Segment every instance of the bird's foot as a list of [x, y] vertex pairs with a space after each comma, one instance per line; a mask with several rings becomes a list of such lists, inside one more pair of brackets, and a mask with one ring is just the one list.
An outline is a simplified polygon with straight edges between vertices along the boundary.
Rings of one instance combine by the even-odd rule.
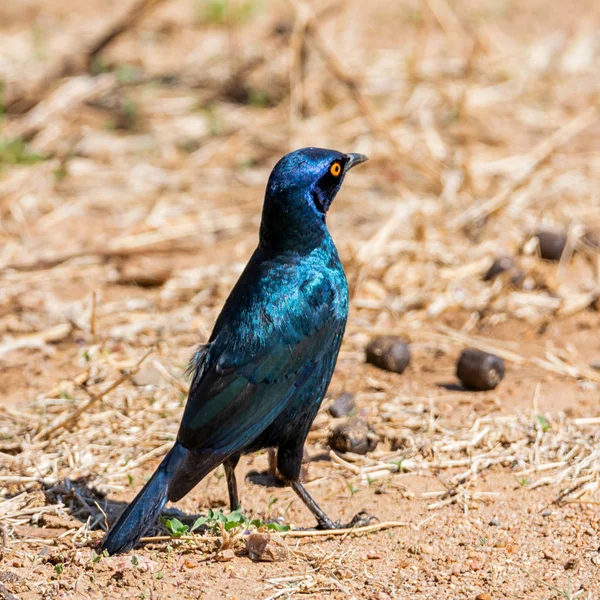
[[324, 519], [320, 520], [317, 526], [318, 531], [319, 530], [351, 529], [351, 528], [367, 526], [374, 520], [378, 520], [376, 516], [369, 515], [364, 511], [359, 511], [347, 524], [343, 524], [338, 521], [334, 522], [330, 519]]

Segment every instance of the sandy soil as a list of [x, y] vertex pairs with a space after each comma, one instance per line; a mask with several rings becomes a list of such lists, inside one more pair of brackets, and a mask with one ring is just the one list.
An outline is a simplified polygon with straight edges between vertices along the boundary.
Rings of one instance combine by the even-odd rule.
[[[316, 19], [324, 40], [355, 79], [349, 87], [297, 15], [289, 3], [233, 2], [222, 16], [222, 3], [167, 0], [97, 57], [89, 74], [77, 71], [71, 81], [103, 88], [76, 102], [66, 76], [49, 85], [69, 110], [38, 104], [41, 126], [30, 136], [31, 114], [6, 114], [2, 139], [29, 139], [24, 151], [0, 145], [0, 598], [174, 598], [237, 599], [314, 598], [532, 600], [600, 598], [600, 531], [599, 372], [588, 365], [600, 360], [599, 312], [588, 308], [599, 288], [598, 254], [580, 249], [560, 263], [541, 261], [529, 239], [540, 226], [568, 231], [574, 240], [600, 223], [600, 163], [598, 2], [504, 2], [343, 2]], [[328, 219], [354, 294], [348, 329], [332, 385], [309, 437], [304, 475], [309, 490], [329, 515], [343, 522], [362, 510], [396, 526], [358, 535], [284, 538], [291, 554], [285, 562], [252, 562], [245, 551], [245, 532], [188, 541], [152, 541], [123, 557], [93, 557], [92, 548], [157, 465], [175, 436], [185, 396], [184, 368], [196, 345], [206, 340], [219, 309], [255, 245], [264, 185], [273, 162], [291, 148], [309, 144], [366, 152], [372, 160], [345, 183]], [[9, 0], [0, 6], [0, 75], [7, 99], [50, 70], [52, 62], [103, 27], [121, 3], [88, 2], [77, 8], [61, 0]], [[313, 518], [291, 492], [267, 477], [267, 453], [242, 459], [237, 473], [244, 514], [309, 528]], [[381, 442], [367, 457], [334, 455], [326, 441], [337, 422], [326, 410], [343, 391], [354, 394], [358, 414], [373, 426]], [[504, 356], [508, 373], [496, 391], [469, 392], [457, 384], [454, 365], [461, 349], [471, 344]], [[411, 342], [412, 363], [402, 375], [388, 373], [365, 363], [364, 349], [371, 336], [394, 332]], [[226, 507], [226, 486], [220, 468], [176, 506], [182, 519]], [[525, 284], [481, 281], [495, 255], [511, 254], [526, 274]], [[91, 400], [91, 405], [65, 427], [60, 422]], [[370, 108], [352, 93], [357, 83]], [[105, 393], [128, 370], [136, 373]]]

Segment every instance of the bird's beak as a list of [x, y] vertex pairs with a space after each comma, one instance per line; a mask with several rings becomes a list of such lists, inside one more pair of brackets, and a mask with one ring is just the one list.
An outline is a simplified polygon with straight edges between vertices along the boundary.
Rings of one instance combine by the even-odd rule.
[[345, 165], [345, 170], [346, 172], [355, 166], [359, 164], [363, 163], [368, 160], [368, 157], [362, 154], [354, 153], [346, 154], [347, 159]]

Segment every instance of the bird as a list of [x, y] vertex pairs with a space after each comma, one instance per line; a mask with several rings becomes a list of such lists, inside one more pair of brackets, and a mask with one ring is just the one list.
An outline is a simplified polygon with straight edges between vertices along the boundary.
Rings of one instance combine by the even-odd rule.
[[[310, 147], [294, 151], [281, 158], [273, 168], [266, 187], [257, 246], [220, 312], [208, 342], [196, 351], [190, 363], [191, 383], [176, 441], [152, 476], [110, 530], [100, 548], [112, 555], [132, 550], [157, 519], [168, 501], [177, 502], [195, 487], [206, 475], [222, 464], [225, 469], [230, 508], [234, 511], [240, 507], [235, 470], [241, 455], [267, 448], [276, 448], [279, 475], [294, 491], [314, 516], [320, 529], [334, 529], [341, 526], [327, 515], [309, 494], [299, 479], [305, 440], [332, 378], [347, 321], [349, 302], [348, 284], [338, 252], [326, 224], [326, 215], [349, 170], [366, 161], [367, 157], [361, 154]], [[352, 524], [361, 521], [358, 514]]]

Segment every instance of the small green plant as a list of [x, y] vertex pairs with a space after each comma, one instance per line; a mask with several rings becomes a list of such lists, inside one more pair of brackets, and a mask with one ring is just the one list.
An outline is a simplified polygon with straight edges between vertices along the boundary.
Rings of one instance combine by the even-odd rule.
[[257, 529], [262, 528], [278, 531], [285, 531], [289, 530], [289, 526], [270, 522], [266, 523], [258, 518], [250, 519], [242, 513], [240, 509], [233, 511], [228, 514], [224, 514], [221, 510], [215, 511], [211, 509], [206, 516], [199, 517], [190, 527], [176, 518], [163, 518], [162, 521], [171, 536], [177, 538], [196, 531], [202, 526], [212, 533], [218, 534], [222, 528], [228, 532], [236, 529], [253, 527]]
[[62, 574], [64, 570], [64, 566], [63, 563], [58, 563], [54, 565], [54, 567], [57, 577], [60, 577]]
[[128, 484], [129, 486], [133, 486], [135, 479], [135, 478], [133, 475], [129, 474], [127, 476], [128, 480]]
[[260, 90], [254, 89], [250, 89], [248, 93], [248, 102], [252, 105], [258, 107], [266, 107], [271, 103], [269, 97], [267, 93]]
[[403, 473], [404, 471], [403, 465], [404, 459], [401, 459], [397, 461], [392, 461], [392, 464], [396, 465], [398, 474], [399, 473]]
[[180, 537], [188, 533], [189, 529], [188, 525], [183, 524], [179, 519], [173, 517], [169, 519], [165, 518], [162, 518], [162, 522], [165, 526], [167, 530], [172, 537]]
[[346, 482], [346, 486], [350, 492], [352, 498], [356, 493], [360, 491], [360, 488], [356, 487], [351, 483], [350, 482]]
[[273, 506], [277, 503], [279, 499], [275, 496], [271, 496], [268, 501], [267, 509], [267, 513], [271, 513], [270, 512]]
[[4, 164], [8, 165], [27, 164], [32, 164], [46, 160], [46, 157], [29, 149], [25, 141], [20, 137], [0, 139], [0, 165]]
[[95, 550], [92, 550], [92, 563], [96, 564], [97, 563], [104, 557], [108, 557], [109, 555], [107, 551], [105, 550], [100, 554], [96, 553]]
[[158, 580], [162, 580], [164, 577], [164, 575], [162, 571], [160, 571], [156, 573], [156, 579]]
[[249, 20], [257, 10], [256, 0], [195, 0], [194, 5], [194, 9], [196, 20], [199, 24], [214, 25], [239, 24], [243, 23]]
[[536, 415], [536, 419], [538, 423], [539, 426], [544, 433], [550, 430], [552, 427], [550, 423], [544, 416], [540, 415]]
[[135, 555], [134, 554], [131, 558], [131, 564], [135, 567], [139, 566], [139, 558]]
[[529, 480], [525, 477], [520, 477], [522, 478], [518, 478], [517, 480], [520, 486], [525, 487], [529, 482]]

